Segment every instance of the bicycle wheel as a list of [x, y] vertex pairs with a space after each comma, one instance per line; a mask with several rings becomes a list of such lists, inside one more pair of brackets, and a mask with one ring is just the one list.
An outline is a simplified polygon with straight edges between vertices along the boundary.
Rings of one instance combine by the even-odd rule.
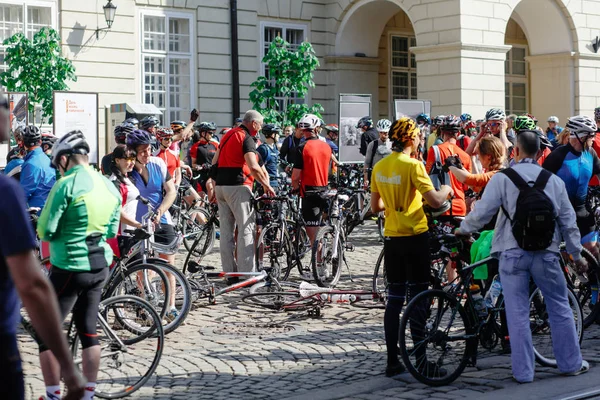
[[314, 278], [317, 284], [322, 287], [334, 287], [340, 279], [343, 260], [343, 240], [340, 233], [337, 242], [337, 250], [334, 258], [334, 243], [335, 235], [334, 228], [330, 226], [324, 226], [319, 229], [315, 238], [312, 250], [312, 257], [311, 264]]
[[200, 208], [195, 208], [187, 211], [181, 218], [182, 231], [184, 244], [186, 250], [191, 251], [198, 238], [200, 238], [201, 247], [195, 247], [198, 256], [204, 256], [210, 253], [214, 244], [215, 236], [215, 231], [211, 224], [206, 223], [202, 224], [197, 221], [198, 213], [203, 221], [209, 221], [210, 217], [209, 213], [205, 210]]
[[588, 263], [587, 281], [582, 282], [576, 272], [573, 261], [569, 255], [562, 251], [559, 260], [570, 288], [572, 288], [576, 297], [581, 307], [583, 315], [583, 328], [587, 328], [594, 323], [600, 314], [600, 306], [597, 300], [597, 294], [600, 275], [600, 267], [592, 254], [586, 248], [582, 248], [581, 255]]
[[383, 213], [380, 213], [377, 220], [378, 232], [380, 240], [383, 241], [384, 239], [384, 231], [385, 221], [385, 217]]
[[380, 293], [386, 293], [388, 284], [384, 264], [384, 250], [382, 249], [376, 263], [373, 275], [372, 288], [373, 292]]
[[187, 275], [187, 269], [188, 263], [192, 260], [201, 263], [202, 259], [212, 251], [216, 235], [215, 225], [211, 223], [207, 223], [203, 228], [204, 229], [200, 232], [191, 246], [191, 249], [189, 250], [183, 265], [183, 273]]
[[304, 298], [297, 292], [259, 292], [257, 293], [250, 293], [243, 296], [242, 301], [247, 304], [261, 307], [273, 310], [284, 311], [298, 311], [307, 310], [317, 306], [321, 303], [313, 297]]
[[301, 277], [307, 274], [312, 274], [310, 266], [312, 248], [304, 225], [300, 224], [296, 227], [296, 222], [288, 219], [286, 224], [288, 228], [289, 236], [294, 246], [293, 248], [295, 253], [294, 263], [300, 277]]
[[406, 307], [400, 322], [399, 337], [400, 351], [402, 359], [409, 372], [420, 382], [433, 386], [440, 386], [450, 384], [459, 376], [467, 365], [469, 350], [470, 340], [477, 340], [474, 336], [475, 332], [470, 326], [465, 310], [456, 298], [440, 290], [427, 290], [414, 297]]
[[166, 274], [161, 268], [152, 264], [144, 263], [140, 264], [125, 266], [115, 273], [115, 277], [110, 282], [110, 286], [106, 288], [103, 298], [106, 298], [123, 295], [130, 295], [142, 298], [152, 304], [162, 318], [164, 317], [167, 311], [164, 299], [169, 297], [170, 293], [170, 287], [166, 284], [168, 281]]
[[[532, 332], [532, 339], [536, 361], [542, 366], [553, 367], [558, 367], [554, 356], [549, 317], [541, 290], [537, 287], [532, 293], [530, 297], [530, 325]], [[575, 326], [580, 344], [583, 338], [583, 320], [581, 308], [574, 293], [569, 289], [567, 294], [568, 296], [570, 307], [573, 313]]]
[[[97, 331], [101, 349], [100, 365], [96, 382], [96, 397], [112, 399], [129, 396], [145, 384], [155, 371], [161, 358], [164, 345], [164, 333], [161, 323], [161, 318], [151, 304], [138, 297], [132, 296], [119, 296], [106, 299], [100, 303], [100, 308]], [[72, 343], [71, 349], [75, 364], [81, 371], [82, 357], [82, 350], [77, 335]], [[133, 333], [128, 329], [124, 329], [119, 321], [127, 318], [129, 326], [138, 325], [138, 333]], [[140, 314], [144, 314], [147, 318], [141, 321]]]
[[259, 271], [265, 267], [269, 267], [273, 268], [272, 275], [278, 279], [287, 280], [294, 263], [294, 257], [293, 246], [288, 233], [281, 224], [276, 222], [268, 225], [262, 228], [260, 236], [257, 243], [255, 254], [256, 265]]

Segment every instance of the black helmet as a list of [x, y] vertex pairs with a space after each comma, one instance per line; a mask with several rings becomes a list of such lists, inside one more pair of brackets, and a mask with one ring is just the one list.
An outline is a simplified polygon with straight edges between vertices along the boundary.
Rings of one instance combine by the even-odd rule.
[[127, 135], [126, 142], [127, 146], [135, 147], [141, 145], [150, 145], [152, 142], [150, 135], [147, 131], [139, 129], [134, 130], [134, 131]]
[[14, 159], [21, 158], [25, 157], [25, 150], [18, 146], [14, 146], [11, 150], [10, 149], [7, 155], [7, 163]]
[[122, 134], [125, 137], [132, 132], [137, 129], [134, 124], [125, 122], [120, 125], [121, 126]]
[[364, 116], [366, 117], [362, 117], [358, 122], [356, 128], [361, 128], [365, 127], [368, 129], [372, 127], [373, 125], [373, 121], [370, 116]]
[[174, 130], [182, 129], [186, 128], [187, 124], [183, 121], [179, 120], [175, 121], [172, 121], [170, 125], [171, 129]]
[[282, 131], [280, 127], [276, 125], [272, 124], [267, 124], [262, 127], [262, 131], [263, 135], [267, 138], [273, 137], [276, 133], [280, 135]]
[[29, 125], [23, 129], [22, 134], [24, 145], [27, 147], [32, 147], [38, 145], [42, 137], [41, 132], [38, 127], [33, 125]]
[[52, 151], [52, 165], [57, 166], [58, 159], [63, 155], [69, 155], [76, 154], [87, 155], [90, 151], [89, 146], [82, 132], [77, 130], [68, 133], [61, 137], [55, 144]]
[[202, 121], [203, 122], [198, 122], [194, 125], [200, 131], [198, 132], [216, 131], [217, 127], [215, 123], [214, 122], [210, 122]]
[[127, 134], [123, 133], [123, 126], [122, 124], [120, 125], [115, 126], [114, 133], [114, 137], [117, 144], [124, 144], [125, 142], [126, 135]]
[[133, 125], [137, 127], [139, 124], [139, 120], [137, 118], [131, 117], [133, 118], [129, 118], [122, 122], [124, 123], [128, 123]]
[[45, 134], [43, 135], [42, 136], [42, 147], [46, 146], [48, 147], [43, 150], [47, 151], [48, 149], [52, 149], [54, 144], [58, 139], [59, 138], [51, 134]]
[[147, 116], [142, 119], [139, 123], [139, 128], [145, 130], [152, 127], [157, 126], [159, 123], [159, 119], [154, 116]]

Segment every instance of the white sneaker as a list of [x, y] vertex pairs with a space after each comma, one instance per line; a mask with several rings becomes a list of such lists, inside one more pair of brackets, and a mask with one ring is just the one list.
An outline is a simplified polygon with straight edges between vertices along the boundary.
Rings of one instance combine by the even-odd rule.
[[576, 376], [584, 373], [589, 371], [590, 367], [588, 362], [584, 360], [582, 360], [582, 364], [579, 370], [573, 372], [567, 373], [563, 373], [563, 375], [568, 376]]

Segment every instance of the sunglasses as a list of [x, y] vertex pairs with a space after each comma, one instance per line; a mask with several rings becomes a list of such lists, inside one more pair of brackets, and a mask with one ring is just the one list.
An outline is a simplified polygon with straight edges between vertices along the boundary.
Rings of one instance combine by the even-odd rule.
[[490, 122], [492, 123], [488, 123], [488, 126], [492, 127], [496, 127], [500, 126], [500, 123], [494, 122]]
[[162, 139], [164, 141], [171, 141], [174, 139], [171, 137], [167, 137]]
[[136, 161], [136, 157], [129, 157], [125, 158], [120, 158], [123, 160], [134, 162]]

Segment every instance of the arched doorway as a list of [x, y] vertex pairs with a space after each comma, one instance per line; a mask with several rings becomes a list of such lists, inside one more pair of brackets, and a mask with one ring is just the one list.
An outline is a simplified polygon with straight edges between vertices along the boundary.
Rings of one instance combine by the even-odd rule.
[[527, 113], [531, 109], [530, 102], [529, 66], [527, 60], [529, 53], [529, 47], [527, 38], [520, 25], [514, 19], [510, 19], [506, 29], [505, 40], [505, 44], [512, 47], [507, 53], [505, 64], [505, 108], [507, 114], [520, 114]]

